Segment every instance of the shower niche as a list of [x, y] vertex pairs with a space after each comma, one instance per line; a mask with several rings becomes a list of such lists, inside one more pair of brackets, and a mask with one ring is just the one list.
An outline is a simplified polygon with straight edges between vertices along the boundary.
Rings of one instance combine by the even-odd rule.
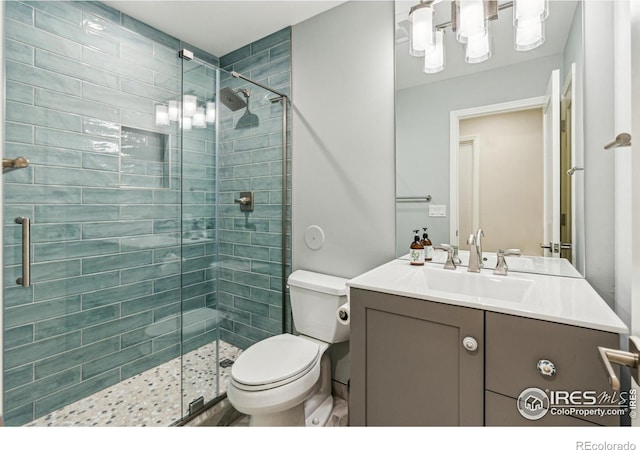
[[134, 188], [171, 189], [170, 175], [171, 171], [171, 135], [154, 131], [144, 130], [126, 126], [120, 126], [120, 186]]

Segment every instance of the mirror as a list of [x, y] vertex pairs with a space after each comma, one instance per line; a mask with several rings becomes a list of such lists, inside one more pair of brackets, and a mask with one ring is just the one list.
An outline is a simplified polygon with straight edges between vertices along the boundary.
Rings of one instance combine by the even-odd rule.
[[[415, 229], [426, 227], [433, 245], [444, 243], [458, 246], [463, 266], [468, 255], [467, 237], [480, 228], [484, 230], [483, 249], [486, 269], [494, 266], [497, 249], [522, 248], [522, 258], [508, 258], [510, 270], [579, 277], [584, 275], [584, 248], [582, 156], [582, 106], [583, 28], [581, 1], [549, 1], [549, 17], [545, 21], [545, 43], [533, 50], [522, 52], [514, 50], [513, 9], [510, 2], [498, 2], [498, 18], [489, 22], [493, 56], [483, 63], [465, 64], [464, 46], [456, 41], [455, 34], [447, 24], [451, 19], [451, 3], [445, 0], [435, 4], [435, 24], [444, 26], [445, 69], [430, 75], [422, 72], [422, 59], [409, 55], [408, 12], [418, 1], [396, 0], [396, 95], [396, 255], [402, 257], [407, 254]], [[436, 252], [433, 262], [445, 262], [444, 252]]]

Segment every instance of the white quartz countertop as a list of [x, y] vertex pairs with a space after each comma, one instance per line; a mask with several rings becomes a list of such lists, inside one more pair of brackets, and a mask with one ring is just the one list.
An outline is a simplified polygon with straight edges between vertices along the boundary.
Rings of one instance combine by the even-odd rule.
[[[581, 278], [582, 276], [567, 259], [527, 255], [523, 255], [519, 257], [511, 256], [505, 256], [510, 272], [515, 272], [534, 273], [560, 276]], [[483, 252], [484, 267], [493, 269], [496, 265], [497, 259], [496, 253], [488, 252]], [[447, 257], [446, 252], [439, 251], [435, 251], [431, 264], [445, 264]], [[469, 250], [459, 250], [459, 257], [461, 261], [458, 265], [468, 266], [469, 254]], [[409, 260], [409, 253], [399, 258]]]
[[[347, 281], [347, 286], [454, 305], [485, 310], [622, 334], [628, 334], [628, 328], [585, 279], [509, 272], [506, 277], [493, 275], [493, 269], [484, 269], [479, 273], [467, 272], [467, 267], [459, 267], [455, 270], [444, 270], [442, 265], [428, 264], [421, 266], [411, 266], [408, 260], [396, 259]], [[487, 295], [475, 291], [488, 286]], [[512, 298], [510, 292], [518, 292]], [[503, 296], [495, 294], [508, 293]]]

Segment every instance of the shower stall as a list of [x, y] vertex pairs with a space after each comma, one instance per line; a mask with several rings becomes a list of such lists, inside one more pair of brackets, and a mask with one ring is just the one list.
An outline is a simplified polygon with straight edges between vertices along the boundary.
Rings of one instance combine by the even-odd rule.
[[[289, 270], [287, 114], [287, 83], [268, 88], [270, 81], [289, 76], [289, 60], [281, 56], [249, 73], [263, 75], [258, 83], [232, 69], [242, 65], [234, 55], [225, 70], [187, 49], [169, 47], [159, 31], [145, 28], [115, 10], [95, 2], [6, 2], [5, 35], [6, 93], [3, 168], [4, 271], [3, 308], [3, 414], [6, 425], [172, 425], [224, 397], [230, 367], [241, 351], [255, 342], [290, 329], [285, 284]], [[288, 47], [289, 32], [279, 33], [277, 46]]]

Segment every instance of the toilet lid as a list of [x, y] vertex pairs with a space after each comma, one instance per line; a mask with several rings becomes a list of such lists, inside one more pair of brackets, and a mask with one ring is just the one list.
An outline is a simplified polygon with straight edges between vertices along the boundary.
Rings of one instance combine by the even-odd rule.
[[306, 339], [287, 334], [283, 334], [268, 338], [251, 346], [240, 355], [232, 367], [231, 375], [234, 380], [245, 385], [251, 386], [266, 385], [291, 378], [305, 371], [316, 362], [319, 351], [319, 345]]

